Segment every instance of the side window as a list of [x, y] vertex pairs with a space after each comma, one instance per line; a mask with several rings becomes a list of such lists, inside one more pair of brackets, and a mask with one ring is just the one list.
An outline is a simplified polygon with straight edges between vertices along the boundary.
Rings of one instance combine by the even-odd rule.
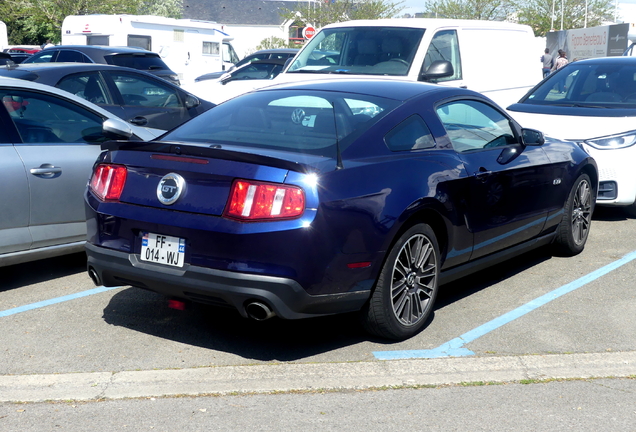
[[516, 139], [508, 118], [495, 108], [485, 103], [472, 100], [463, 100], [449, 103], [439, 106], [436, 111], [445, 129], [454, 149], [458, 152], [462, 152], [480, 149], [504, 146], [517, 143]]
[[65, 50], [60, 50], [56, 60], [56, 62], [74, 62], [85, 63], [85, 56], [81, 53], [77, 51]]
[[426, 53], [422, 71], [426, 71], [433, 62], [439, 60], [449, 61], [453, 65], [454, 74], [449, 77], [445, 77], [434, 81], [437, 82], [462, 79], [461, 59], [459, 49], [457, 34], [456, 30], [445, 30], [437, 32], [433, 37]]
[[92, 72], [88, 73], [85, 73], [70, 75], [57, 82], [56, 87], [76, 95], [96, 104], [114, 104], [107, 89], [107, 86], [101, 75], [97, 72]]
[[136, 47], [151, 51], [152, 45], [152, 40], [150, 36], [136, 35], [127, 35], [127, 46], [132, 47]]
[[0, 97], [19, 133], [24, 143], [49, 143], [100, 142], [106, 140], [102, 133], [102, 126], [103, 120], [100, 116], [78, 106], [66, 100], [49, 95], [30, 91], [6, 89], [0, 91]]
[[402, 122], [388, 133], [384, 139], [387, 146], [390, 150], [395, 152], [400, 151], [418, 150], [435, 147], [435, 142], [427, 126], [422, 118], [418, 115], [413, 115]]
[[54, 61], [54, 59], [57, 55], [58, 51], [56, 50], [52, 50], [51, 48], [50, 52], [47, 48], [47, 50], [43, 52], [43, 53], [36, 56], [34, 55], [32, 59], [28, 59], [30, 64], [31, 63], [46, 63]]
[[219, 50], [219, 43], [217, 42], [210, 42], [204, 41], [202, 46], [202, 54], [213, 55], [217, 55], [220, 53]]
[[160, 79], [154, 79], [140, 75], [129, 73], [109, 72], [124, 100], [124, 104], [131, 106], [154, 107], [184, 108], [184, 104], [177, 90], [168, 85], [164, 85]]

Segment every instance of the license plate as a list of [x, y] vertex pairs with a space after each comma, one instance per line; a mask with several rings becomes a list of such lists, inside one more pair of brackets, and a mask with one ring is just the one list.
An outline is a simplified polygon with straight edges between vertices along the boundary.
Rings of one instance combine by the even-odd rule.
[[184, 263], [185, 249], [185, 239], [153, 233], [143, 232], [140, 260], [157, 263], [178, 267], [183, 267]]

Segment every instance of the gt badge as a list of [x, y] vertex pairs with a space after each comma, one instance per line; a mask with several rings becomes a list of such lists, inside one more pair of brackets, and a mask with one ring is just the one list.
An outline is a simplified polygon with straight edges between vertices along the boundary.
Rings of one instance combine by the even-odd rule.
[[157, 196], [160, 202], [165, 205], [170, 205], [176, 202], [184, 191], [186, 187], [186, 183], [181, 175], [174, 173], [169, 173], [161, 179], [157, 187]]

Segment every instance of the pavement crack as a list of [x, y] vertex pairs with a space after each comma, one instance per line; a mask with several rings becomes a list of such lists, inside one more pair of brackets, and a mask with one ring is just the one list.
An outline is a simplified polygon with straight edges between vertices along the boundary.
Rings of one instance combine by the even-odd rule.
[[111, 372], [110, 375], [109, 379], [105, 382], [102, 391], [94, 398], [98, 400], [106, 398], [106, 393], [111, 385], [113, 384], [116, 373], [117, 372]]

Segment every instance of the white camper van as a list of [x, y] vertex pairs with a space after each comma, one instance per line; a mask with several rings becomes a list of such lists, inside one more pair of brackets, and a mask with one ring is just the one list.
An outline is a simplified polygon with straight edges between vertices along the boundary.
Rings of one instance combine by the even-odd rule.
[[8, 47], [8, 41], [6, 24], [2, 21], [0, 21], [0, 52]]
[[303, 79], [368, 77], [432, 82], [452, 86], [468, 88], [482, 93], [504, 107], [516, 102], [531, 88], [542, 79], [541, 65], [538, 59], [543, 49], [537, 42], [530, 26], [502, 22], [436, 19], [386, 19], [382, 20], [366, 20], [343, 22], [326, 26], [308, 41], [284, 72], [276, 78], [277, 82], [294, 81]]
[[79, 16], [67, 16], [62, 23], [62, 45], [93, 45], [138, 47], [159, 53], [170, 69], [178, 73], [181, 82], [186, 83], [205, 73], [226, 70], [239, 60], [231, 44], [232, 37], [223, 31], [223, 26], [212, 22], [186, 19], [177, 19], [146, 15], [83, 15]]

